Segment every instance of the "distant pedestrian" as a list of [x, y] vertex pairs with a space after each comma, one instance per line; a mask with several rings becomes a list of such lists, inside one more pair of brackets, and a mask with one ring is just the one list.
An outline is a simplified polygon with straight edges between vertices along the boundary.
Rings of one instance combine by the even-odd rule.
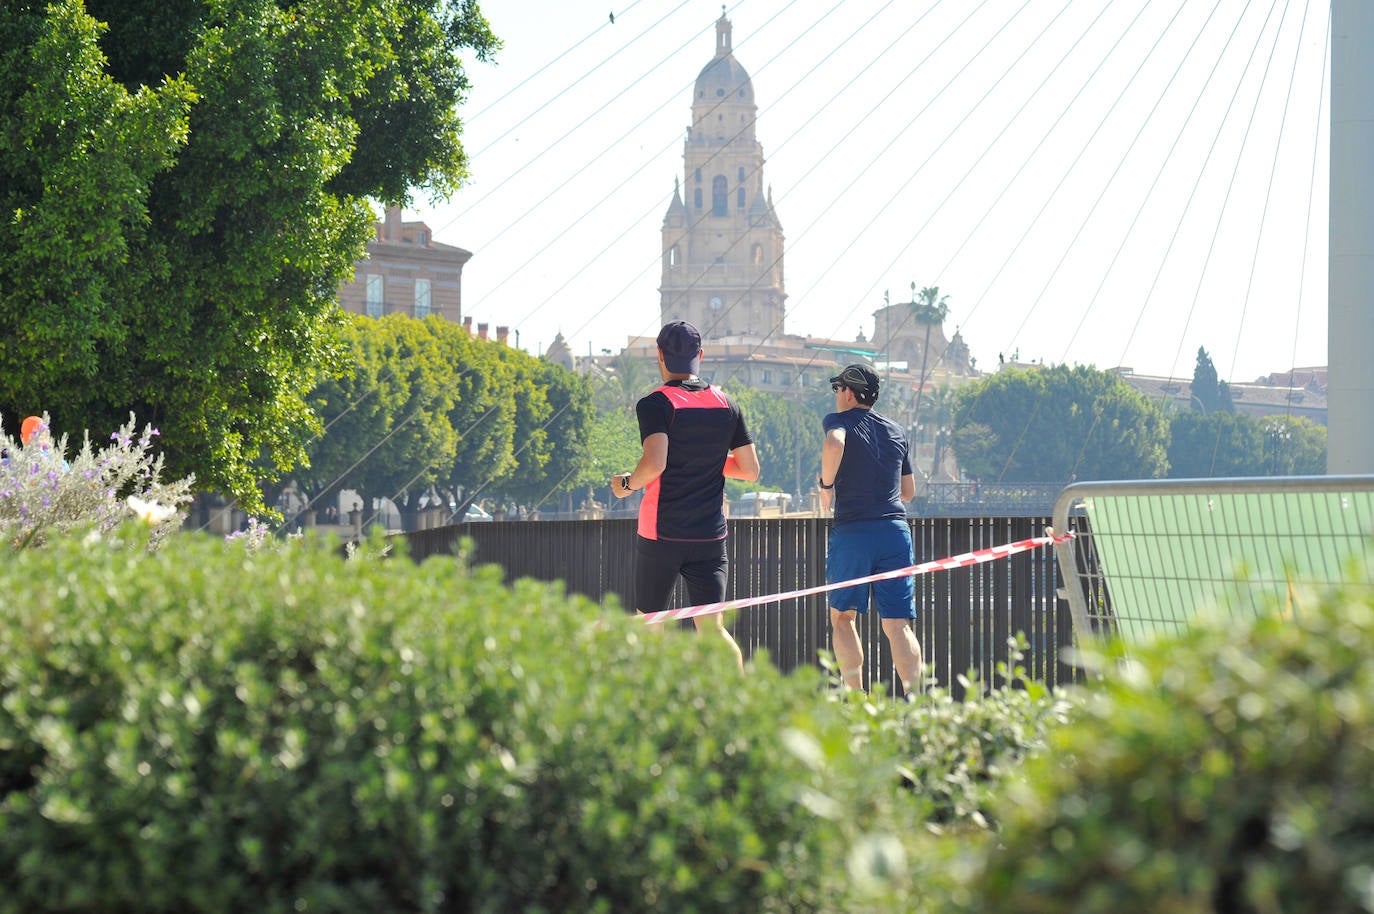
[[[897, 425], [873, 410], [881, 386], [877, 374], [865, 365], [850, 365], [830, 380], [837, 410], [824, 418], [820, 476], [817, 481], [821, 507], [835, 511], [825, 567], [828, 584], [907, 567], [915, 562], [904, 503], [914, 498], [915, 486], [905, 435]], [[909, 622], [915, 618], [913, 581], [909, 575], [888, 580], [829, 591], [833, 647], [845, 685], [862, 690], [863, 650], [856, 630], [856, 616], [868, 610], [870, 591], [892, 651], [895, 669], [908, 696], [921, 687], [922, 650]]]
[[69, 463], [61, 454], [54, 451], [54, 440], [51, 433], [49, 424], [46, 417], [29, 416], [24, 419], [21, 425], [21, 441], [26, 451], [36, 450], [45, 458], [57, 458], [64, 472], [70, 469]]
[[[658, 337], [658, 365], [663, 384], [638, 401], [636, 408], [643, 452], [633, 471], [611, 476], [611, 490], [618, 499], [644, 489], [639, 509], [636, 547], [635, 608], [643, 614], [667, 610], [677, 577], [682, 576], [693, 606], [725, 600], [728, 566], [725, 541], [727, 528], [724, 510], [724, 478], [755, 481], [761, 472], [753, 442], [740, 409], [723, 391], [700, 378], [701, 336], [690, 322], [673, 321], [663, 327]], [[742, 669], [742, 652], [724, 624], [722, 613], [694, 619], [699, 631], [713, 630], [725, 640]]]

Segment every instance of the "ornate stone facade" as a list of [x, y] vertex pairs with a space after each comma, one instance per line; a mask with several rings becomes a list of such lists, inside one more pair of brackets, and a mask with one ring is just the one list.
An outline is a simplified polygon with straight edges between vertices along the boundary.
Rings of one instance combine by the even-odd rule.
[[758, 338], [778, 337], [784, 334], [785, 299], [782, 229], [763, 179], [764, 152], [755, 134], [757, 107], [750, 77], [732, 54], [730, 21], [723, 14], [716, 24], [717, 45], [714, 58], [701, 70], [694, 87], [692, 121], [684, 145], [684, 178], [675, 185], [674, 196], [663, 221], [660, 306], [662, 321], [689, 320], [701, 329], [704, 341], [743, 336]]

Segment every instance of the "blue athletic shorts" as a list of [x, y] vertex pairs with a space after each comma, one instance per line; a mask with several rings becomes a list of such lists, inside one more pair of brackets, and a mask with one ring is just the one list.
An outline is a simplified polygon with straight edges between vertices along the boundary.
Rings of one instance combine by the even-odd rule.
[[[910, 528], [904, 519], [893, 518], [847, 523], [831, 529], [826, 564], [827, 584], [848, 580], [914, 565], [914, 557]], [[828, 591], [828, 602], [831, 607], [843, 611], [855, 610], [862, 615], [868, 610], [870, 587], [880, 617], [886, 619], [915, 619], [914, 584], [909, 574], [898, 578]]]

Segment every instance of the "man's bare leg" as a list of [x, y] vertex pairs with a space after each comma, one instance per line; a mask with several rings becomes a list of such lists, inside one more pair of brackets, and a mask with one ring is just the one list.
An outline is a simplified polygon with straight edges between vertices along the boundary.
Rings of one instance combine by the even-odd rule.
[[912, 695], [921, 690], [923, 660], [919, 642], [907, 619], [883, 619], [882, 624], [884, 632], [890, 644], [893, 657], [894, 666], [907, 694]]
[[843, 681], [849, 689], [863, 690], [862, 670], [864, 659], [863, 649], [857, 633], [856, 624], [857, 611], [852, 610], [844, 611], [831, 607], [830, 614], [832, 629], [832, 647], [838, 663]]
[[720, 613], [715, 613], [710, 616], [696, 616], [693, 620], [699, 633], [707, 634], [713, 627], [725, 641], [733, 654], [741, 671], [745, 668], [741, 649], [724, 624], [724, 615]]

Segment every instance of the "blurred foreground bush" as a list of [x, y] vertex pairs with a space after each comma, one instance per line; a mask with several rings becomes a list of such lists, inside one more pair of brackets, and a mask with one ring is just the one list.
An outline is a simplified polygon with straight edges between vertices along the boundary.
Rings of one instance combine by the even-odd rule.
[[1126, 663], [1100, 657], [1106, 680], [1083, 694], [1075, 722], [1050, 734], [1050, 749], [1027, 767], [1026, 776], [1005, 798], [1000, 848], [967, 882], [969, 911], [1063, 914], [1322, 912], [1374, 912], [1374, 615], [1374, 593], [1367, 585], [1316, 598], [1300, 599], [1257, 621], [1214, 621], [1182, 639], [1136, 650]]
[[784, 680], [763, 662], [742, 677], [712, 639], [646, 631], [641, 622], [530, 581], [505, 589], [496, 570], [469, 570], [461, 560], [344, 562], [325, 544], [253, 552], [195, 535], [179, 535], [155, 552], [55, 537], [45, 549], [13, 553], [0, 572], [0, 912], [420, 912], [841, 911], [855, 879], [874, 904], [903, 904], [921, 861], [908, 857], [905, 844], [929, 810], [913, 792], [898, 789], [896, 742], [856, 741], [845, 702], [824, 701], [820, 674], [807, 671]]

